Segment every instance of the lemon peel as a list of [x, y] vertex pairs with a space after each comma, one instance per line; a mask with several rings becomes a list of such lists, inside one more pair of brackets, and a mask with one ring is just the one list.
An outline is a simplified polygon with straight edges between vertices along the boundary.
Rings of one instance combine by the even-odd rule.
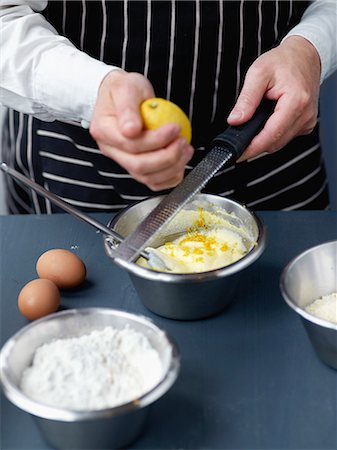
[[189, 144], [191, 142], [192, 132], [191, 124], [188, 117], [182, 109], [174, 103], [165, 99], [157, 97], [153, 97], [145, 100], [141, 103], [140, 108], [141, 115], [145, 128], [152, 130], [169, 123], [177, 123], [181, 129], [180, 135], [186, 139]]

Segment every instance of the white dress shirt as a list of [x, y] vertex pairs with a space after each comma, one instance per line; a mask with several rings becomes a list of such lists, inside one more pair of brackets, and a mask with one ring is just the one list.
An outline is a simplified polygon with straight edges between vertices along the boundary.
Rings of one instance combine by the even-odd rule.
[[[4, 105], [46, 121], [65, 120], [80, 122], [85, 126], [90, 122], [99, 87], [103, 79], [110, 71], [119, 68], [104, 64], [76, 48], [68, 39], [59, 35], [47, 20], [39, 13], [47, 6], [47, 0], [0, 0], [4, 5], [0, 5], [1, 52], [0, 57], [0, 102]], [[316, 0], [306, 10], [299, 24], [292, 29], [285, 39], [292, 35], [301, 35], [313, 44], [321, 58], [321, 83], [337, 68], [336, 33], [337, 7], [336, 0]]]

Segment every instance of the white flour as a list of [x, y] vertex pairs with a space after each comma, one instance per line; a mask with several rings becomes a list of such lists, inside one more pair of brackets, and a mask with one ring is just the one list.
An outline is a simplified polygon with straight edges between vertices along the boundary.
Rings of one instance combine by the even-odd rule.
[[21, 382], [21, 388], [26, 395], [39, 402], [57, 407], [79, 410], [92, 410], [116, 406], [134, 400], [154, 387], [162, 379], [163, 369], [159, 356], [145, 335], [128, 327], [118, 330], [107, 326], [105, 329], [75, 338], [60, 339], [43, 345], [36, 350], [32, 366], [24, 370]]

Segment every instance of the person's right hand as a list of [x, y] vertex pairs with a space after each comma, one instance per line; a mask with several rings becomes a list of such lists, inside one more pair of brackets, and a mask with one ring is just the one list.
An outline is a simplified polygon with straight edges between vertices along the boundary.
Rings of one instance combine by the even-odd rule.
[[165, 125], [155, 130], [144, 130], [142, 119], [140, 115], [140, 104], [146, 99], [155, 96], [153, 88], [148, 79], [139, 73], [128, 73], [120, 70], [111, 72], [105, 77], [100, 86], [90, 128], [90, 133], [97, 143], [102, 153], [115, 161], [132, 175], [134, 179], [146, 185], [153, 191], [157, 191], [174, 187], [181, 181], [184, 175], [185, 166], [193, 154], [193, 149], [184, 138], [179, 137], [180, 129], [178, 125], [174, 123]]

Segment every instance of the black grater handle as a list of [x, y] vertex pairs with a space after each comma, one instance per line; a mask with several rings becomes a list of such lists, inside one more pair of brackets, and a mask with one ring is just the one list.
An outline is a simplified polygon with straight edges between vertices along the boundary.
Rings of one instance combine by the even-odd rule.
[[230, 126], [223, 132], [213, 139], [211, 149], [217, 146], [220, 147], [227, 148], [233, 155], [232, 159], [236, 161], [242, 154], [256, 135], [262, 130], [266, 122], [273, 112], [277, 102], [266, 99], [263, 99], [250, 120], [239, 126]]

